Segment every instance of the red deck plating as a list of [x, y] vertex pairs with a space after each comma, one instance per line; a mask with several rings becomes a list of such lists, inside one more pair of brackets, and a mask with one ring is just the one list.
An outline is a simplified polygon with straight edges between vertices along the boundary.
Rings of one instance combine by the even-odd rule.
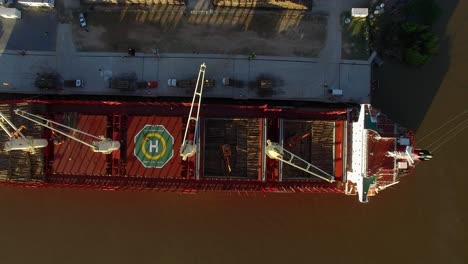
[[[92, 152], [89, 147], [68, 138], [65, 138], [64, 143], [58, 146], [54, 146], [54, 150], [53, 173], [62, 174], [76, 174], [99, 175], [106, 175], [106, 156], [99, 153]], [[107, 116], [78, 115], [78, 117], [76, 129], [95, 135], [106, 135], [107, 120]]]

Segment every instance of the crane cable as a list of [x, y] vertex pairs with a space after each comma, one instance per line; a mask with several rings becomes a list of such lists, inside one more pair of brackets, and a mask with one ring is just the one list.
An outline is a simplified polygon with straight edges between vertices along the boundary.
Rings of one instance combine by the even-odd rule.
[[[456, 129], [455, 128], [451, 130], [452, 132], [452, 134], [439, 144], [434, 147], [432, 151], [433, 152], [434, 152], [446, 143], [448, 142], [459, 134], [463, 132], [467, 127], [468, 129], [468, 120], [466, 120], [462, 123], [463, 124], [465, 125], [460, 128]], [[459, 127], [461, 124], [460, 125], [456, 126]]]
[[[464, 120], [460, 122], [454, 127], [445, 132], [433, 141], [428, 146], [427, 144], [426, 149], [430, 149], [433, 146], [432, 152], [434, 152], [462, 132], [468, 127], [468, 119], [464, 119]], [[461, 117], [467, 113], [468, 113], [468, 109], [467, 109], [454, 117], [447, 121], [443, 124], [418, 140], [419, 142], [423, 141], [428, 138], [432, 135], [448, 125], [451, 124]]]

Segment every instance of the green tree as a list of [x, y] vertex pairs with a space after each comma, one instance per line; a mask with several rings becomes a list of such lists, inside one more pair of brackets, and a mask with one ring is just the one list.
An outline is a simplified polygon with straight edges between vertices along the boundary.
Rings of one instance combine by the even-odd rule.
[[418, 66], [426, 64], [432, 56], [436, 54], [438, 50], [438, 39], [436, 35], [432, 32], [428, 26], [418, 24], [410, 22], [401, 24], [401, 38], [403, 46], [402, 49], [403, 60], [410, 65], [414, 65]]
[[403, 57], [405, 62], [408, 64], [418, 66], [426, 64], [429, 60], [430, 60], [431, 56], [426, 54], [422, 54], [419, 50], [412, 48], [408, 48], [404, 50], [404, 52]]

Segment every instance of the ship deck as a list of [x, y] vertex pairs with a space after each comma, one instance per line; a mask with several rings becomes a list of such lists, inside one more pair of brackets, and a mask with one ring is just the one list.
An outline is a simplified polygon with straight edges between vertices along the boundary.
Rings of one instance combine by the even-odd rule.
[[377, 125], [372, 129], [368, 130], [367, 137], [367, 175], [376, 176], [379, 183], [384, 183], [388, 184], [396, 181], [397, 179], [398, 170], [397, 165], [398, 159], [389, 155], [389, 152], [395, 152], [397, 149], [397, 138], [399, 135], [398, 127], [394, 122], [384, 115], [379, 114], [375, 109], [370, 109], [370, 114], [375, 117]]
[[[219, 105], [202, 109], [200, 121], [199, 150], [196, 156], [185, 161], [180, 158], [179, 153], [183, 138], [189, 106], [185, 104], [162, 105], [158, 104], [138, 105], [133, 106], [117, 104], [83, 105], [71, 103], [40, 104], [44, 109], [35, 113], [44, 115], [48, 118], [93, 135], [104, 136], [120, 142], [121, 148], [108, 155], [92, 152], [90, 148], [76, 141], [66, 138], [61, 145], [50, 144], [44, 151], [45, 160], [43, 173], [45, 182], [75, 184], [126, 185], [142, 185], [152, 188], [162, 181], [176, 185], [193, 183], [209, 185], [229, 184], [246, 185], [242, 188], [256, 188], [260, 185], [268, 185], [272, 188], [277, 185], [306, 184], [317, 184], [329, 186], [325, 182], [300, 170], [267, 158], [263, 150], [267, 139], [282, 143], [284, 148], [294, 153], [340, 180], [343, 176], [343, 138], [346, 121], [346, 110], [302, 109], [281, 109], [264, 106], [255, 107], [241, 106], [236, 107]], [[157, 153], [149, 153], [149, 149], [158, 147], [150, 142], [154, 133], [158, 133], [164, 137], [165, 146], [169, 146], [165, 151], [163, 163]], [[163, 127], [167, 133], [146, 131], [148, 127]], [[52, 139], [52, 134], [45, 128], [44, 137]], [[223, 145], [229, 147], [229, 154], [223, 153]], [[10, 111], [17, 105], [10, 105]], [[34, 106], [28, 109], [34, 113]], [[291, 138], [298, 138], [294, 143]]]

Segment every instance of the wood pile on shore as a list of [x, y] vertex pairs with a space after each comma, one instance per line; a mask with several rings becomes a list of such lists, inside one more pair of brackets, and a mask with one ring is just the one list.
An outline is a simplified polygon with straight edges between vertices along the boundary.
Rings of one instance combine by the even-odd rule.
[[81, 4], [94, 6], [95, 5], [114, 5], [121, 6], [142, 5], [152, 6], [157, 5], [185, 5], [187, 1], [183, 0], [81, 0]]
[[[257, 8], [268, 9], [279, 9], [302, 10], [309, 10], [311, 6], [311, 0], [214, 0], [208, 3], [215, 7], [221, 7], [248, 8], [253, 9]], [[170, 5], [187, 5], [187, 0], [81, 0], [81, 5], [96, 6], [147, 6]]]
[[296, 0], [213, 0], [213, 5], [223, 7], [231, 7], [254, 8], [261, 8], [282, 9], [305, 10], [309, 9], [308, 6], [310, 1], [304, 0], [306, 1]]

